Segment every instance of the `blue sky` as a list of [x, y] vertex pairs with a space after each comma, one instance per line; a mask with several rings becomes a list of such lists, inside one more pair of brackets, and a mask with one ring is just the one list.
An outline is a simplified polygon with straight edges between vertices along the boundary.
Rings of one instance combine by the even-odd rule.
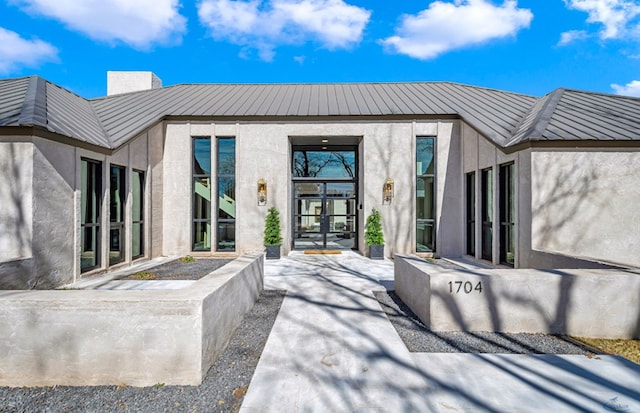
[[86, 97], [106, 95], [106, 71], [111, 70], [151, 70], [161, 78], [165, 86], [181, 83], [255, 83], [401, 81], [450, 81], [541, 96], [559, 87], [640, 96], [640, 0], [450, 0], [446, 1], [390, 0], [5, 0], [0, 6], [0, 79], [36, 74]]

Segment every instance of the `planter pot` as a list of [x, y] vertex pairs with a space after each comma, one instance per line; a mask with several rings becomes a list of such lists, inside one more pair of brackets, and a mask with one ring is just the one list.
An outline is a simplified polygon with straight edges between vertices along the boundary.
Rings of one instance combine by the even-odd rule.
[[280, 259], [281, 255], [280, 252], [281, 246], [277, 245], [278, 246], [266, 246], [266, 259]]
[[369, 246], [369, 258], [372, 259], [384, 259], [384, 245], [373, 245]]

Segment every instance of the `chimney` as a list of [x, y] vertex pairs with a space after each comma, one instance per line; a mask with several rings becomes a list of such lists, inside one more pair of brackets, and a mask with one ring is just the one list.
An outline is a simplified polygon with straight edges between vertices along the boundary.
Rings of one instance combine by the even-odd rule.
[[107, 96], [125, 93], [160, 88], [162, 87], [162, 81], [153, 72], [147, 71], [107, 71]]

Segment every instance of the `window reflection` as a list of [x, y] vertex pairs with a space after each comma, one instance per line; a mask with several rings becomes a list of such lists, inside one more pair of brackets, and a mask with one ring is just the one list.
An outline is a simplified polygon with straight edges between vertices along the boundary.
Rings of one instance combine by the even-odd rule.
[[416, 252], [433, 252], [435, 249], [435, 187], [434, 146], [435, 138], [431, 137], [417, 137], [416, 142], [416, 217]]
[[82, 159], [81, 164], [81, 251], [80, 263], [81, 272], [85, 272], [100, 266], [100, 257], [101, 253], [100, 244], [100, 224], [101, 218], [100, 211], [102, 199], [102, 164], [98, 161]]
[[125, 183], [125, 168], [112, 165], [110, 169], [110, 218], [109, 241], [109, 266], [124, 261], [124, 218], [126, 190]]
[[222, 137], [217, 139], [217, 177], [218, 199], [217, 245], [216, 251], [235, 251], [235, 220], [236, 216], [235, 193], [236, 182], [235, 173], [236, 164], [235, 143], [235, 138], [231, 137]]
[[144, 255], [144, 177], [144, 172], [134, 170], [132, 178], [132, 256], [134, 259]]
[[354, 178], [356, 173], [355, 151], [326, 151], [304, 150], [296, 150], [293, 155], [293, 173], [295, 177], [324, 178]]
[[193, 176], [193, 217], [192, 240], [192, 249], [195, 251], [209, 251], [211, 247], [211, 159], [211, 139], [208, 137], [197, 137], [193, 139], [193, 168], [192, 172]]

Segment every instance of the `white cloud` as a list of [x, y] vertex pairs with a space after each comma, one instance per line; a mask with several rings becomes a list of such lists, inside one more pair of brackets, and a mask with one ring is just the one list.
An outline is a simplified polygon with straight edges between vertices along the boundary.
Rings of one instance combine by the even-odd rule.
[[574, 41], [580, 40], [590, 37], [586, 31], [578, 30], [572, 30], [565, 32], [561, 33], [561, 37], [558, 43], [559, 46], [563, 46], [568, 44]]
[[364, 28], [370, 19], [371, 11], [348, 4], [340, 0], [202, 0], [198, 5], [198, 13], [201, 22], [210, 29], [212, 36], [217, 39], [227, 39], [236, 44], [257, 49], [263, 61], [273, 59], [275, 47], [284, 44], [298, 44], [313, 40], [328, 49], [349, 48], [360, 42]]
[[33, 67], [47, 61], [56, 61], [58, 52], [56, 48], [50, 44], [37, 39], [30, 40], [22, 38], [18, 33], [0, 27], [0, 74], [8, 74], [20, 67]]
[[440, 1], [436, 1], [430, 4], [428, 8], [415, 15], [404, 15], [395, 35], [382, 40], [381, 43], [389, 49], [401, 54], [405, 54], [418, 59], [431, 59], [448, 51], [486, 42], [493, 39], [513, 36], [521, 29], [529, 27], [533, 15], [530, 10], [517, 7], [517, 0], [506, 0], [501, 6], [497, 6], [486, 0], [455, 0], [453, 4]]
[[[640, 4], [635, 0], [564, 0], [567, 7], [573, 9], [588, 13], [587, 23], [599, 23], [604, 26], [600, 33], [600, 38], [605, 39], [620, 38], [625, 36], [629, 29], [634, 30], [638, 30], [638, 23], [636, 18], [640, 15]], [[634, 25], [635, 28], [629, 27]]]
[[629, 96], [640, 97], [640, 80], [634, 80], [623, 86], [616, 84], [611, 84], [612, 89], [614, 90], [616, 94], [621, 95]]
[[28, 0], [12, 0], [12, 2], [19, 5], [27, 12], [31, 14], [41, 15], [58, 20], [71, 29], [82, 33], [94, 39], [109, 42], [121, 42], [138, 49], [145, 49], [156, 43], [172, 43], [179, 42], [186, 28], [186, 18], [179, 13], [179, 0]]

